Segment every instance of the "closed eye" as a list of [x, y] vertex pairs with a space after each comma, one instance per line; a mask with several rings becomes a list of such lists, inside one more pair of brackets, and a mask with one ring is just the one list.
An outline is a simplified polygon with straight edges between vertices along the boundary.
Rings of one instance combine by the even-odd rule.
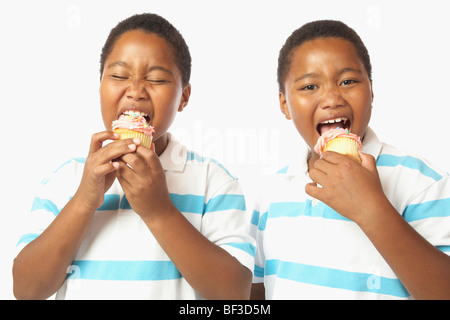
[[162, 79], [148, 79], [147, 81], [154, 84], [164, 84], [169, 82], [168, 80]]
[[127, 77], [116, 75], [111, 75], [112, 78], [118, 80], [124, 80], [128, 79]]

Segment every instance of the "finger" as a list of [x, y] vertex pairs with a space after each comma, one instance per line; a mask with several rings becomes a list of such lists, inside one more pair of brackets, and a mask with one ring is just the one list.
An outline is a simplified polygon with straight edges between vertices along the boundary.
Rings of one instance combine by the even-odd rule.
[[312, 180], [316, 183], [323, 185], [323, 183], [325, 180], [327, 176], [327, 174], [322, 171], [318, 169], [313, 168], [311, 169], [310, 170], [309, 175], [311, 179]]
[[111, 131], [102, 131], [104, 132], [99, 132], [92, 135], [91, 139], [90, 148], [89, 152], [92, 153], [97, 151], [101, 148], [102, 148], [103, 143], [107, 140], [115, 140], [119, 139], [119, 135], [118, 134]]
[[116, 162], [112, 162], [110, 163], [104, 164], [94, 168], [93, 173], [94, 177], [98, 180], [103, 177], [110, 173], [115, 171], [119, 168], [119, 164]]
[[136, 153], [144, 159], [146, 164], [152, 169], [161, 169], [162, 171], [162, 166], [158, 156], [154, 150], [154, 147], [150, 149], [143, 147], [138, 147], [136, 151]]
[[147, 166], [145, 161], [137, 152], [135, 153], [131, 153], [123, 155], [120, 159], [123, 162], [133, 170], [135, 171], [139, 171], [139, 173], [142, 169], [147, 168]]
[[334, 164], [330, 162], [325, 159], [318, 159], [320, 160], [316, 160], [313, 167], [325, 173], [331, 172], [334, 168], [335, 164]]
[[137, 147], [135, 139], [125, 139], [123, 140], [119, 140], [109, 144], [99, 150], [99, 155], [103, 160], [105, 162], [109, 162], [118, 158], [126, 154], [135, 152]]
[[318, 187], [316, 183], [314, 182], [310, 183], [307, 183], [305, 186], [305, 192], [312, 197], [316, 199], [320, 200], [320, 194], [322, 190], [322, 188]]
[[359, 155], [361, 159], [361, 165], [365, 168], [372, 172], [376, 172], [377, 171], [376, 166], [376, 161], [374, 157], [372, 155], [363, 153], [364, 152], [359, 151]]
[[133, 187], [133, 186], [136, 182], [136, 179], [139, 178], [139, 175], [137, 176], [134, 171], [128, 164], [121, 160], [118, 160], [117, 163], [119, 164], [119, 168], [117, 169], [116, 174], [117, 178], [123, 189], [124, 190], [128, 190]]
[[345, 155], [332, 151], [327, 151], [323, 153], [322, 159], [327, 161], [328, 162], [333, 164], [337, 164], [348, 159]]

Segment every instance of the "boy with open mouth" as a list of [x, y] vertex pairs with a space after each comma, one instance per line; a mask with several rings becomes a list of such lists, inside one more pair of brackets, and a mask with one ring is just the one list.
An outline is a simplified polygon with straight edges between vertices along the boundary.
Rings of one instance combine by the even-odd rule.
[[[20, 240], [13, 270], [15, 297], [22, 299], [44, 299], [56, 292], [56, 299], [244, 299], [249, 298], [253, 265], [254, 241], [248, 234], [244, 197], [238, 181], [217, 162], [186, 149], [168, 131], [177, 113], [184, 110], [189, 100], [191, 88], [189, 81], [191, 65], [189, 50], [180, 33], [165, 18], [152, 14], [134, 15], [120, 23], [111, 31], [102, 51], [100, 97], [102, 116], [106, 131], [93, 134], [88, 157], [67, 162], [45, 181], [41, 193], [35, 198], [31, 214], [32, 228]], [[150, 144], [145, 146], [144, 136], [123, 136], [135, 132], [151, 137]]]
[[[308, 146], [310, 151], [300, 160], [269, 179], [263, 187], [252, 218], [253, 234], [257, 241], [252, 298], [281, 299], [450, 299], [450, 180], [448, 174], [418, 157], [380, 142], [368, 124], [371, 116], [373, 96], [370, 59], [366, 48], [355, 31], [341, 22], [324, 20], [309, 23], [293, 32], [280, 51], [278, 67], [279, 97], [281, 111], [294, 125]], [[322, 154], [317, 146], [321, 139], [337, 129], [361, 138], [363, 150], [358, 152], [360, 163], [338, 152], [327, 151]]]

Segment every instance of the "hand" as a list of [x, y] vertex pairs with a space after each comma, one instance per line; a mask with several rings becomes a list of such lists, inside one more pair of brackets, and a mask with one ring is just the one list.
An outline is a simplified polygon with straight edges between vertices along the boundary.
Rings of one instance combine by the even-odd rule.
[[[110, 188], [116, 177], [115, 172], [118, 168], [119, 164], [113, 160], [125, 154], [130, 153], [135, 151], [136, 147], [132, 139], [120, 140], [118, 135], [110, 131], [105, 131], [94, 134], [92, 137], [89, 153], [85, 163], [82, 179], [74, 198], [80, 199], [84, 206], [86, 206], [90, 212], [94, 211], [100, 207], [104, 200], [104, 193]], [[105, 146], [102, 144], [108, 140], [117, 140]]]
[[119, 168], [117, 172], [117, 178], [123, 189], [129, 203], [133, 210], [142, 217], [154, 217], [155, 214], [163, 212], [173, 205], [169, 195], [164, 171], [160, 161], [155, 151], [155, 146], [153, 143], [151, 149], [138, 145], [135, 153], [129, 153], [121, 157], [119, 161]]
[[[306, 193], [328, 205], [342, 215], [358, 223], [365, 221], [370, 216], [371, 212], [375, 212], [381, 201], [388, 201], [384, 194], [376, 167], [376, 161], [370, 154], [359, 153], [362, 161], [361, 165], [347, 157], [338, 153], [329, 151], [324, 153], [322, 159], [317, 160], [314, 164], [314, 168], [310, 168], [309, 175], [314, 182], [306, 185], [305, 189]], [[318, 188], [317, 184], [323, 186]]]

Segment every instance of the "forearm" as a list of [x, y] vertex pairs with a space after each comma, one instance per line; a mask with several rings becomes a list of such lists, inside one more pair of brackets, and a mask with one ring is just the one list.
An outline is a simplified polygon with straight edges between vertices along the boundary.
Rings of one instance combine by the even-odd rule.
[[214, 244], [201, 234], [175, 207], [171, 207], [166, 213], [158, 216], [158, 219], [143, 219], [163, 249], [189, 284], [205, 299], [248, 299], [250, 294], [252, 273], [226, 251]]
[[397, 212], [388, 202], [379, 207], [376, 214], [371, 215], [371, 220], [359, 225], [398, 277], [413, 298], [418, 299], [450, 299], [450, 257], [436, 249], [409, 225]]
[[93, 213], [82, 206], [82, 202], [80, 202], [74, 197], [61, 211], [49, 227], [37, 238], [23, 249], [14, 261], [13, 270], [14, 296], [18, 299], [46, 299], [56, 292], [62, 284], [66, 276], [67, 268], [71, 263], [89, 226]]
[[253, 285], [252, 283], [251, 294], [250, 300], [265, 300], [265, 290], [264, 283], [255, 283]]

